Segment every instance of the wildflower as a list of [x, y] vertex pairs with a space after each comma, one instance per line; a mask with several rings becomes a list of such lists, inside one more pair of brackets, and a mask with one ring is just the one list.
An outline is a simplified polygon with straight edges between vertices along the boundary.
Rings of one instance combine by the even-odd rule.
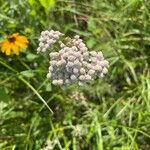
[[[59, 48], [58, 52], [52, 52], [48, 55], [50, 55], [50, 65], [49, 70], [47, 76], [52, 82], [54, 85], [60, 85], [58, 86], [65, 85], [75, 83], [79, 84], [77, 85], [82, 85], [94, 79], [98, 76], [98, 77], [102, 77], [108, 72], [109, 62], [104, 59], [103, 54], [102, 52], [91, 51], [89, 52], [87, 47], [86, 46], [83, 41], [79, 36], [75, 36], [72, 39], [67, 37], [63, 39], [63, 37], [62, 36], [62, 41], [60, 41], [60, 36], [65, 35], [57, 31], [49, 30], [51, 31], [43, 31], [39, 39], [40, 43], [39, 42], [39, 47], [36, 52], [44, 52], [55, 43], [57, 42], [57, 47], [59, 43], [60, 48]], [[48, 41], [54, 41], [49, 43]]]
[[[80, 85], [84, 85], [83, 84], [92, 80], [97, 76], [102, 77], [107, 73], [108, 69], [108, 61], [104, 60], [103, 54], [101, 57], [98, 57], [99, 52], [93, 52], [91, 53], [87, 51], [83, 52], [81, 51], [79, 47], [77, 47], [78, 51], [72, 47], [70, 48], [66, 46], [64, 46], [60, 51], [56, 52], [51, 52], [50, 55], [50, 64], [49, 71], [47, 77], [53, 81], [51, 82], [55, 85], [65, 85], [73, 83], [76, 83]], [[85, 56], [84, 53], [86, 53], [86, 58], [83, 56]], [[93, 59], [95, 61], [89, 61]], [[70, 49], [69, 52], [66, 50]], [[62, 51], [63, 51], [63, 53], [59, 52]], [[80, 44], [80, 40], [79, 43], [77, 44]], [[61, 62], [64, 61], [64, 63]], [[84, 46], [86, 49], [85, 45]], [[78, 56], [77, 54], [78, 52]]]
[[11, 52], [17, 55], [19, 55], [19, 49], [22, 48], [26, 48], [29, 42], [28, 41], [26, 37], [21, 35], [18, 34], [20, 33], [15, 33], [13, 34], [8, 36], [4, 41], [0, 43], [1, 51], [7, 55], [10, 55], [11, 53]]
[[50, 46], [52, 45], [57, 42], [57, 41], [60, 37], [60, 36], [64, 35], [58, 31], [50, 30], [51, 31], [45, 30], [47, 31], [42, 31], [39, 39], [40, 44], [39, 42], [39, 47], [37, 49], [37, 53], [42, 52], [46, 52], [48, 48], [52, 47]]

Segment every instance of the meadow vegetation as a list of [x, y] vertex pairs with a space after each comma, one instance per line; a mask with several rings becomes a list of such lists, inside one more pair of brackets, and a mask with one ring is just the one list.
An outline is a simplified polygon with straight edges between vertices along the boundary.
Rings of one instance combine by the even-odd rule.
[[[17, 32], [27, 37], [29, 44], [27, 49], [21, 49], [19, 56], [11, 55], [7, 56], [1, 52], [0, 55], [0, 150], [38, 150], [46, 148], [46, 142], [49, 146], [49, 149], [64, 150], [150, 150], [150, 0], [58, 0], [0, 0], [0, 43], [7, 36]], [[48, 71], [49, 61], [49, 56], [37, 54], [38, 40], [41, 32], [48, 29], [53, 29], [64, 33], [69, 36], [73, 36], [77, 34], [83, 39], [90, 50], [102, 51], [105, 58], [109, 61], [110, 65], [108, 73], [103, 79], [97, 79], [84, 86], [69, 86], [65, 88], [53, 85], [46, 77]], [[47, 104], [53, 112], [49, 111]]]

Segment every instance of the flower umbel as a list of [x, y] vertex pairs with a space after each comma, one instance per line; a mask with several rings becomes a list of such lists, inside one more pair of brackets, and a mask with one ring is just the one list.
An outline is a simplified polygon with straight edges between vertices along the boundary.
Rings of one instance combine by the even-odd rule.
[[8, 36], [5, 40], [0, 43], [0, 45], [1, 51], [7, 55], [11, 55], [9, 54], [13, 53], [17, 55], [19, 55], [19, 50], [22, 48], [27, 48], [27, 46], [29, 42], [27, 38], [24, 36], [18, 34], [20, 33], [15, 33], [13, 34]]
[[[42, 31], [39, 40], [39, 46], [37, 50], [38, 53], [42, 52], [44, 53], [55, 44], [56, 46], [52, 48], [56, 49], [57, 47], [57, 52], [51, 52], [49, 53], [50, 57], [50, 63], [49, 70], [47, 76], [52, 82], [55, 85], [63, 86], [71, 84], [85, 85], [84, 84], [89, 82], [92, 80], [96, 79], [98, 77], [104, 77], [106, 73], [107, 75], [109, 64], [109, 63], [104, 57], [102, 52], [100, 51], [88, 51], [87, 47], [81, 38], [77, 35], [72, 38], [66, 36], [58, 31], [50, 30], [51, 31], [46, 30], [48, 31]], [[59, 36], [63, 35], [61, 38]]]

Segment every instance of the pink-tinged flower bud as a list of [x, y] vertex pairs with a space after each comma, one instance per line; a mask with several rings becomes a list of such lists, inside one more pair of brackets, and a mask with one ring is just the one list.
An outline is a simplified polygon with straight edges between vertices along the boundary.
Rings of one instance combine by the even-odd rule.
[[98, 76], [103, 77], [108, 71], [109, 62], [104, 59], [102, 52], [98, 52], [94, 51], [89, 52], [88, 49], [84, 43], [82, 39], [79, 38], [79, 36], [75, 36], [73, 39], [69, 38], [68, 37], [65, 41], [65, 36], [64, 38], [65, 44], [60, 41], [59, 40], [60, 36], [65, 35], [58, 31], [50, 30], [51, 31], [46, 31], [42, 32], [39, 41], [40, 41], [39, 46], [39, 47], [36, 52], [44, 52], [48, 50], [51, 46], [52, 45], [58, 41], [58, 42], [60, 46], [60, 50], [57, 51], [59, 52], [51, 52], [50, 55], [50, 66], [48, 70], [47, 78], [51, 79], [53, 84], [61, 86], [61, 85], [65, 85], [73, 83], [78, 83], [76, 84], [82, 85], [94, 79]]
[[75, 59], [75, 57], [73, 56], [68, 56], [68, 61], [74, 61]]
[[99, 64], [103, 67], [108, 66], [109, 62], [108, 64], [108, 61], [104, 60], [103, 61], [99, 61]]
[[49, 39], [48, 41], [47, 39], [47, 43], [50, 45], [54, 43], [54, 40], [53, 39]]
[[89, 62], [86, 67], [90, 69], [93, 67]]
[[92, 76], [93, 74], [94, 76], [95, 70], [90, 69], [88, 72], [88, 74]]
[[80, 71], [76, 68], [74, 68], [73, 71], [74, 74], [78, 74], [79, 72]]
[[85, 79], [87, 80], [91, 80], [93, 78], [91, 76], [87, 74], [86, 76], [85, 74]]
[[61, 59], [60, 61], [57, 61], [56, 66], [58, 67], [62, 65]]
[[67, 67], [73, 67], [74, 65], [74, 63], [72, 62], [68, 62], [67, 65]]
[[50, 60], [50, 64], [53, 66], [56, 66], [57, 61], [53, 60], [51, 62]]
[[102, 69], [103, 68], [99, 65], [97, 65], [92, 68], [97, 71], [101, 71]]
[[86, 72], [84, 68], [81, 68], [80, 71], [81, 74], [85, 74]]
[[96, 57], [91, 57], [91, 62], [96, 63], [98, 61]]
[[62, 65], [65, 65], [67, 63], [66, 60], [62, 59], [61, 60]]
[[79, 80], [84, 81], [86, 79], [84, 75], [80, 75], [79, 78]]
[[80, 48], [80, 51], [85, 52], [88, 50], [87, 47], [84, 47]]
[[103, 53], [102, 52], [98, 52], [96, 57], [100, 59], [103, 58]]
[[79, 49], [85, 48], [85, 44], [84, 43], [80, 43], [78, 47], [81, 48]]

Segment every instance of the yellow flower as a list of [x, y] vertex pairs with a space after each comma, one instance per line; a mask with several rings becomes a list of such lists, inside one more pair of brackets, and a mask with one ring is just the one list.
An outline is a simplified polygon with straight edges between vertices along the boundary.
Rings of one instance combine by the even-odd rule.
[[19, 55], [19, 52], [20, 48], [27, 48], [27, 46], [29, 42], [25, 36], [19, 35], [19, 33], [15, 33], [13, 34], [8, 36], [4, 41], [0, 43], [1, 51], [7, 55], [10, 55], [11, 53], [12, 52], [17, 55]]

